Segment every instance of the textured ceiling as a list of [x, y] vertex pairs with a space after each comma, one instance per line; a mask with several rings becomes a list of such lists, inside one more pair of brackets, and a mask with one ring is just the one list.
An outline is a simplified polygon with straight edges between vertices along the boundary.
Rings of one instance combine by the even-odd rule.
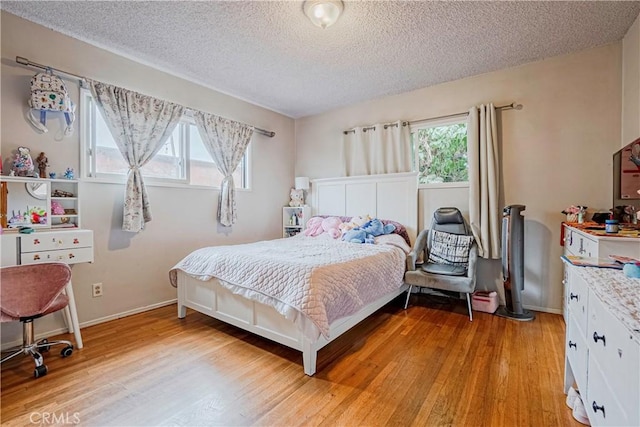
[[0, 7], [9, 12], [52, 29], [212, 88], [295, 118], [312, 115], [365, 100], [398, 93], [605, 44], [621, 39], [640, 12], [640, 1], [494, 2], [360, 1], [346, 1], [343, 14], [335, 25], [324, 30], [314, 26], [302, 13], [302, 1], [149, 1], [25, 1], [15, 2], [2, 0]]

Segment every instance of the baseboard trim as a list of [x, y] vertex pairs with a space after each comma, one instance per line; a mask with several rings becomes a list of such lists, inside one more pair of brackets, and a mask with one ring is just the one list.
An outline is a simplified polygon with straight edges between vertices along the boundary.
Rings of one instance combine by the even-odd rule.
[[[155, 309], [177, 303], [177, 298], [169, 300], [145, 306], [107, 316], [92, 320], [80, 323], [80, 329], [87, 327], [96, 325], [110, 321], [137, 314]], [[35, 335], [35, 339], [38, 340], [51, 337], [57, 335], [64, 334], [69, 331], [66, 327], [59, 328], [39, 333]], [[2, 351], [22, 345], [22, 338], [11, 342], [3, 343], [0, 347]]]
[[[88, 321], [80, 323], [80, 328], [88, 327], [129, 316], [152, 310], [158, 308], [166, 306], [177, 303], [177, 298], [170, 300], [137, 308], [123, 312], [108, 316], [103, 317]], [[67, 331], [64, 328], [63, 331]]]
[[562, 315], [563, 314], [562, 309], [549, 308], [545, 307], [531, 306], [527, 305], [523, 305], [523, 308], [531, 310], [540, 312], [544, 312], [554, 314], [558, 314]]

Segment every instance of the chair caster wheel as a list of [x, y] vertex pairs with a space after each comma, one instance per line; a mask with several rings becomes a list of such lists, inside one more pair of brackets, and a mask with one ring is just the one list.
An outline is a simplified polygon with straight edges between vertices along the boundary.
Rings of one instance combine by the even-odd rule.
[[[50, 346], [49, 345], [45, 345], [37, 348], [42, 352], [47, 352], [50, 350]], [[49, 344], [48, 339], [45, 338], [38, 342], [39, 345], [44, 344]]]
[[71, 356], [73, 352], [73, 346], [68, 346], [64, 348], [63, 348], [60, 353], [63, 358]]
[[34, 377], [37, 378], [44, 376], [47, 374], [48, 370], [46, 365], [40, 365], [42, 366], [37, 366], [34, 371]]

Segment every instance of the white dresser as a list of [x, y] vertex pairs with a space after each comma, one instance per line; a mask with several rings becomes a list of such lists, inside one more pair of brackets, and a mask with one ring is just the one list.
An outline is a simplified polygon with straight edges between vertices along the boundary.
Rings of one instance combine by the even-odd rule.
[[[640, 426], [640, 279], [632, 279], [625, 276], [622, 271], [608, 268], [578, 267], [565, 263], [566, 304], [565, 309], [566, 326], [564, 387], [566, 392], [575, 383], [581, 394], [591, 424], [597, 426]], [[610, 254], [629, 256], [640, 258], [640, 239], [633, 239], [609, 237], [603, 240], [574, 229], [565, 230], [565, 254], [603, 258]]]
[[[568, 256], [576, 256], [592, 258], [606, 258], [610, 255], [617, 255], [631, 257], [636, 259], [640, 259], [640, 237], [623, 237], [615, 235], [608, 235], [603, 231], [588, 231], [565, 224], [563, 227], [563, 240], [564, 248], [563, 255]], [[565, 266], [564, 271], [563, 314], [567, 324], [567, 313], [569, 298], [568, 276], [569, 272]]]
[[[50, 231], [38, 230], [30, 234], [22, 234], [15, 232], [5, 232], [1, 237], [1, 263], [2, 267], [14, 265], [43, 263], [48, 262], [63, 262], [71, 265], [79, 263], [93, 262], [94, 258], [93, 231], [80, 229]], [[69, 305], [65, 312], [65, 316], [70, 333], [74, 333], [77, 348], [83, 347], [72, 284], [70, 281], [65, 290], [69, 300]]]

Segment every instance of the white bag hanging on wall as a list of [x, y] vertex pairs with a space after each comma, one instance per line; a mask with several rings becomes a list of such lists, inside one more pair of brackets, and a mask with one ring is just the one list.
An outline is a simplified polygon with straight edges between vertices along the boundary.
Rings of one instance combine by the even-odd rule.
[[[61, 78], [53, 74], [50, 69], [45, 72], [39, 73], [32, 77], [31, 82], [31, 95], [28, 102], [30, 108], [27, 117], [37, 130], [43, 133], [47, 133], [46, 120], [46, 115], [50, 112], [63, 112], [66, 124], [64, 135], [67, 136], [73, 132], [73, 123], [75, 120], [75, 104], [72, 102], [65, 85]], [[39, 117], [35, 116], [39, 113]]]

